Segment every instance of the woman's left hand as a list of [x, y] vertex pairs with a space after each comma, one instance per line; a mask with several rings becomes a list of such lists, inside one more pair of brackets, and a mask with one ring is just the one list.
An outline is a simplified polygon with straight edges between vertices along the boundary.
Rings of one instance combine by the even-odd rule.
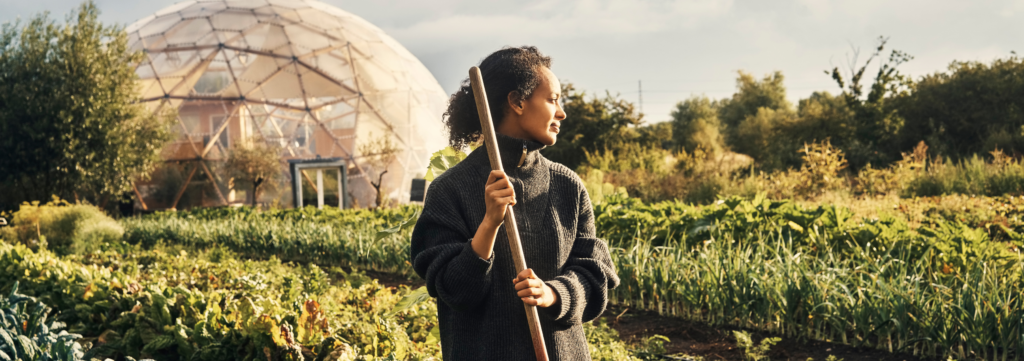
[[540, 307], [549, 307], [558, 302], [558, 295], [536, 275], [533, 270], [528, 268], [523, 271], [513, 280], [518, 296], [522, 299], [525, 304]]

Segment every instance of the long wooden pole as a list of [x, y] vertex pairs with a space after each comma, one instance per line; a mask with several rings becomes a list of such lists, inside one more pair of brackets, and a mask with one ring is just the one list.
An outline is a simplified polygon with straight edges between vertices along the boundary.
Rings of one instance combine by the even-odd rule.
[[[481, 73], [478, 67], [472, 67], [469, 72], [475, 100], [489, 157], [492, 170], [500, 170], [504, 172], [493, 127], [492, 118], [489, 108]], [[508, 240], [517, 275], [527, 268], [520, 240], [512, 206], [508, 206], [505, 213], [504, 222]], [[549, 361], [536, 307], [524, 303], [537, 361]]]

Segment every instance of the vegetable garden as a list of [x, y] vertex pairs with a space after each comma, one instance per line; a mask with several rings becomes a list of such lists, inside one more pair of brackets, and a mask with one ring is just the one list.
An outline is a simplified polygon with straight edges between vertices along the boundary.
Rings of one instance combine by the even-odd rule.
[[[1024, 245], [1024, 198], [954, 196], [903, 200], [870, 216], [855, 216], [849, 208], [830, 205], [810, 207], [788, 201], [730, 198], [702, 207], [673, 202], [649, 203], [613, 195], [594, 207], [599, 232], [610, 244], [622, 284], [612, 292], [612, 303], [718, 326], [740, 327], [800, 340], [819, 340], [938, 358], [1005, 360], [1019, 358], [1024, 345], [1024, 258], [1019, 251]], [[24, 208], [7, 230], [0, 254], [0, 287], [34, 297], [58, 312], [54, 317], [93, 345], [84, 356], [124, 356], [182, 360], [213, 360], [228, 354], [254, 359], [427, 359], [439, 357], [434, 303], [419, 290], [385, 287], [360, 271], [372, 271], [416, 278], [408, 263], [408, 238], [419, 210], [417, 205], [378, 210], [253, 210], [249, 208], [200, 209], [124, 219], [122, 239], [93, 247], [78, 244], [101, 238], [80, 237], [64, 243], [59, 233], [49, 233], [61, 216], [28, 216], [49, 208], [75, 209], [67, 205]], [[619, 341], [606, 324], [588, 326], [597, 359], [656, 358], [659, 340], [633, 346]], [[24, 237], [43, 239], [49, 250]]]

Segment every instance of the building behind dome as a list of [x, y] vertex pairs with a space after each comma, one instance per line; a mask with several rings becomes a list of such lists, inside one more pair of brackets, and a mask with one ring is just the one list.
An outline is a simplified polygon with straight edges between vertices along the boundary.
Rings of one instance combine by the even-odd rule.
[[[411, 53], [377, 27], [352, 14], [314, 0], [202, 0], [177, 3], [127, 27], [131, 48], [146, 52], [146, 59], [137, 66], [142, 97], [152, 110], [177, 109], [177, 118], [173, 128], [177, 137], [161, 154], [167, 163], [138, 188], [149, 209], [217, 205], [233, 202], [234, 188], [224, 170], [223, 164], [233, 143], [252, 139], [281, 146], [282, 172], [288, 159], [341, 158], [348, 162], [348, 184], [345, 191], [361, 206], [372, 205], [375, 193], [366, 174], [377, 174], [360, 153], [360, 144], [388, 136], [401, 150], [383, 179], [388, 198], [408, 202], [411, 181], [425, 173], [430, 154], [446, 146], [441, 119], [447, 96], [428, 70]], [[260, 201], [279, 200], [284, 205], [292, 204], [288, 189], [280, 189]]]

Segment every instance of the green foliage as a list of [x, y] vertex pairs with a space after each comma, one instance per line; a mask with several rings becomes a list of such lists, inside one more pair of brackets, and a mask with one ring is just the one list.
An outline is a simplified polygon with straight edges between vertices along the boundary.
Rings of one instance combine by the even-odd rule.
[[748, 155], [754, 158], [763, 169], [770, 170], [784, 169], [797, 163], [787, 131], [796, 120], [796, 114], [786, 97], [786, 91], [783, 84], [784, 78], [781, 72], [776, 71], [760, 80], [755, 79], [751, 74], [740, 71], [737, 80], [737, 90], [731, 99], [718, 103], [720, 118], [722, 122], [726, 143], [732, 151]]
[[791, 110], [785, 108], [777, 110], [770, 108], [759, 108], [755, 114], [747, 117], [732, 131], [735, 142], [730, 145], [735, 151], [753, 157], [761, 168], [767, 170], [780, 170], [798, 164], [795, 154], [792, 150], [792, 143], [785, 130], [795, 122], [795, 117]]
[[[839, 146], [846, 152], [853, 167], [857, 169], [869, 163], [880, 165], [894, 161], [899, 153], [897, 137], [903, 130], [904, 118], [901, 114], [899, 99], [908, 95], [913, 86], [913, 82], [909, 76], [900, 73], [897, 68], [902, 64], [914, 58], [900, 50], [892, 50], [888, 58], [879, 66], [869, 90], [865, 97], [862, 81], [868, 67], [874, 59], [883, 54], [888, 38], [879, 37], [876, 47], [871, 55], [858, 70], [857, 65], [859, 50], [855, 49], [849, 65], [850, 72], [844, 77], [837, 66], [825, 73], [830, 75], [842, 91], [842, 95], [853, 114], [852, 121], [848, 123], [853, 134], [853, 138], [840, 138], [842, 134], [829, 135], [834, 139], [843, 141]], [[921, 139], [915, 139], [913, 144]]]
[[[848, 209], [830, 205], [808, 210], [788, 202], [771, 201], [760, 197], [754, 200], [726, 199], [706, 207], [692, 207], [674, 201], [648, 205], [632, 200], [595, 206], [599, 235], [609, 242], [622, 285], [611, 291], [611, 302], [636, 309], [648, 309], [714, 325], [728, 325], [772, 332], [788, 337], [808, 338], [937, 356], [990, 352], [992, 344], [1007, 350], [1024, 348], [1024, 337], [1000, 331], [1010, 327], [1002, 321], [1024, 317], [1017, 297], [1024, 288], [1024, 260], [1019, 251], [1024, 244], [1015, 229], [969, 225], [960, 220], [932, 217], [915, 229], [898, 217], [884, 214], [874, 219], [854, 219]], [[971, 334], [967, 339], [952, 336]], [[1005, 218], [1019, 218], [1013, 212]]]
[[622, 172], [636, 171], [657, 174], [665, 174], [673, 168], [674, 164], [671, 153], [660, 147], [645, 146], [635, 143], [627, 143], [613, 149], [606, 148], [595, 151], [584, 150], [585, 161], [580, 165], [579, 170], [594, 169]]
[[1000, 150], [990, 152], [992, 159], [990, 163], [977, 156], [957, 161], [950, 159], [935, 158], [930, 161], [927, 153], [928, 147], [922, 141], [912, 152], [903, 154], [902, 160], [885, 169], [875, 169], [867, 165], [857, 176], [857, 192], [870, 195], [883, 194], [898, 194], [904, 198], [937, 196], [955, 194], [997, 196], [1007, 194], [1024, 194], [1024, 167], [1019, 160], [1006, 155]]
[[722, 125], [718, 114], [723, 102], [711, 100], [705, 96], [698, 97], [694, 96], [677, 104], [675, 109], [671, 113], [672, 120], [671, 125], [673, 139], [675, 146], [689, 152], [695, 152], [698, 148], [708, 151], [713, 155], [722, 154], [724, 146], [724, 140], [721, 134]]
[[586, 160], [586, 153], [606, 149], [616, 152], [619, 147], [640, 139], [640, 135], [635, 128], [642, 123], [642, 116], [635, 113], [634, 104], [609, 94], [602, 98], [592, 97], [589, 101], [586, 92], [576, 91], [572, 84], [565, 83], [562, 90], [563, 108], [566, 114], [571, 114], [571, 119], [562, 123], [557, 142], [541, 151], [550, 160], [561, 163], [575, 170]]
[[976, 154], [1001, 149], [1010, 154], [1024, 153], [1024, 112], [1024, 97], [1021, 90], [1024, 86], [1024, 58], [1014, 55], [1004, 59], [997, 59], [988, 64], [970, 61], [965, 62], [955, 61], [950, 64], [947, 72], [939, 72], [922, 77], [913, 87], [913, 92], [901, 102], [899, 112], [905, 120], [901, 144], [906, 149], [923, 140], [933, 147], [934, 154], [955, 159], [964, 159]]
[[727, 140], [730, 145], [735, 145], [739, 141], [731, 131], [738, 129], [747, 118], [754, 116], [763, 108], [777, 111], [790, 109], [792, 106], [786, 98], [786, 92], [783, 84], [784, 80], [783, 74], [777, 71], [767, 75], [759, 81], [751, 74], [739, 70], [736, 84], [737, 90], [730, 100], [721, 103], [720, 118], [729, 131], [727, 135]]
[[776, 337], [770, 338], [764, 338], [759, 344], [755, 345], [749, 334], [744, 331], [733, 331], [733, 334], [737, 341], [738, 347], [744, 350], [744, 359], [750, 361], [756, 361], [769, 360], [768, 351], [769, 353], [771, 347], [781, 341], [781, 338]]
[[408, 262], [409, 246], [408, 241], [419, 207], [410, 205], [400, 207], [371, 210], [361, 210], [307, 207], [302, 209], [274, 209], [262, 212], [248, 207], [206, 208], [175, 212], [163, 212], [142, 218], [127, 219], [123, 221], [126, 230], [124, 238], [128, 243], [142, 245], [148, 248], [162, 242], [204, 249], [218, 245], [244, 256], [260, 258], [276, 257], [286, 261], [317, 264], [323, 266], [354, 267], [369, 270], [409, 275], [413, 274]]
[[[1007, 331], [1006, 321], [1024, 317], [1019, 297], [1024, 281], [1024, 198], [955, 198], [910, 200], [875, 216], [859, 219], [846, 207], [825, 204], [807, 209], [790, 201], [774, 201], [761, 194], [750, 199], [726, 198], [704, 207], [677, 202], [645, 203], [636, 198], [608, 197], [593, 206], [598, 235], [609, 242], [621, 285], [610, 293], [611, 302], [635, 309], [647, 309], [713, 325], [733, 325], [782, 335], [939, 356], [991, 351], [994, 344], [1001, 349], [1021, 349], [1024, 339]], [[75, 309], [86, 335], [102, 333], [113, 305], [78, 306], [85, 300], [101, 301], [134, 288], [126, 280], [149, 284], [241, 292], [266, 310], [273, 302], [251, 298], [261, 295], [297, 311], [273, 319], [279, 329], [286, 322], [298, 338], [299, 320], [305, 300], [312, 299], [329, 308], [329, 303], [308, 295], [332, 294], [332, 277], [354, 289], [375, 284], [357, 271], [343, 272], [332, 267], [337, 265], [409, 275], [407, 234], [401, 231], [372, 243], [376, 230], [405, 224], [418, 207], [392, 210], [297, 210], [209, 209], [157, 214], [146, 218], [124, 220], [130, 238], [137, 221], [153, 228], [147, 247], [108, 248], [104, 253], [70, 257], [88, 267], [44, 257], [25, 257], [26, 248], [16, 248], [0, 259], [0, 269], [6, 269], [0, 287], [17, 279], [34, 286], [60, 275], [77, 281], [45, 285], [42, 290], [72, 290], [67, 293], [47, 293], [57, 309]], [[437, 339], [435, 324], [423, 317], [413, 321], [409, 345], [386, 316], [396, 309], [417, 309], [432, 304], [412, 296], [398, 307], [406, 292], [392, 297], [380, 310], [384, 321], [353, 323], [330, 334], [364, 355], [385, 350], [415, 350], [420, 342]], [[363, 239], [355, 243], [328, 237], [346, 227]], [[328, 225], [339, 228], [305, 237], [300, 231], [283, 231], [287, 222], [304, 232]], [[290, 257], [319, 267], [283, 266], [275, 256]], [[126, 311], [146, 302], [135, 298], [116, 307]], [[249, 229], [231, 225], [277, 224], [281, 228]], [[140, 352], [157, 338], [130, 343]], [[655, 339], [631, 353], [640, 358], [639, 349], [657, 350]], [[236, 261], [236, 256], [268, 261]], [[407, 344], [405, 348], [381, 348], [385, 345]], [[375, 224], [361, 232], [359, 224]], [[347, 300], [346, 296], [329, 296], [333, 300]], [[364, 302], [344, 301], [356, 307]], [[158, 308], [146, 314], [164, 314]]]
[[605, 173], [599, 169], [589, 169], [582, 179], [590, 197], [591, 204], [595, 204], [602, 203], [606, 197], [621, 196], [629, 197], [628, 196], [626, 189], [622, 187], [616, 188], [610, 183], [604, 181], [605, 177]]
[[0, 343], [0, 359], [6, 360], [39, 361], [75, 361], [83, 359], [84, 353], [81, 346], [74, 340], [81, 339], [81, 335], [69, 333], [64, 330], [65, 326], [62, 322], [48, 320], [51, 309], [35, 298], [18, 294], [18, 283], [14, 282], [7, 299], [0, 299]]
[[630, 353], [626, 345], [619, 338], [618, 332], [609, 326], [605, 320], [602, 318], [593, 322], [584, 324], [584, 329], [587, 339], [589, 350], [592, 360], [600, 361], [637, 360]]
[[123, 226], [94, 206], [86, 204], [71, 204], [55, 197], [52, 201], [42, 205], [36, 202], [22, 204], [17, 212], [13, 212], [13, 219], [10, 227], [0, 229], [0, 238], [13, 242], [20, 242], [33, 247], [48, 248], [60, 254], [74, 253], [83, 254], [97, 250], [109, 243], [119, 241], [124, 233]]
[[142, 53], [128, 51], [127, 35], [119, 27], [102, 25], [98, 20], [98, 10], [93, 2], [87, 1], [69, 15], [66, 25], [58, 25], [45, 14], [35, 16], [26, 23], [5, 24], [0, 31], [0, 155], [0, 168], [5, 170], [0, 176], [0, 209], [11, 209], [23, 202], [47, 198], [52, 194], [68, 199], [87, 197], [99, 205], [108, 197], [119, 198], [131, 189], [132, 182], [147, 175], [159, 161], [158, 152], [171, 137], [169, 122], [174, 118], [165, 114], [155, 115], [138, 101], [134, 64], [144, 59]]
[[[468, 156], [468, 154], [459, 150], [457, 150], [449, 146], [432, 154], [425, 177], [426, 181], [432, 181], [437, 177], [460, 162]], [[473, 148], [471, 147], [471, 152]]]
[[372, 281], [354, 287], [346, 279], [333, 281], [329, 273], [315, 266], [286, 265], [275, 259], [264, 261], [244, 261], [219, 255], [218, 262], [212, 262], [210, 251], [191, 253], [181, 248], [160, 247], [150, 250], [125, 245], [122, 253], [108, 251], [85, 257], [71, 256], [62, 260], [45, 251], [33, 252], [22, 246], [0, 245], [0, 268], [12, 271], [0, 277], [0, 289], [21, 281], [25, 292], [66, 313], [65, 318], [72, 329], [89, 337], [98, 337], [96, 345], [85, 356], [101, 358], [125, 355], [163, 360], [288, 360], [346, 356], [350, 360], [359, 355], [374, 359], [389, 357], [406, 360], [422, 360], [439, 355], [439, 344], [425, 342], [436, 322], [434, 302], [421, 302], [394, 312], [395, 306], [409, 289], [392, 290]]
[[278, 147], [256, 138], [235, 142], [232, 146], [226, 165], [228, 171], [236, 182], [252, 186], [251, 191], [252, 203], [254, 207], [258, 202], [261, 186], [275, 189], [282, 178], [280, 155], [281, 151]]
[[843, 96], [834, 96], [827, 92], [813, 92], [808, 98], [799, 100], [796, 122], [785, 130], [788, 136], [797, 141], [797, 145], [803, 142], [819, 142], [827, 139], [831, 139], [841, 146], [846, 144], [847, 140], [854, 139], [856, 130], [854, 120], [855, 114], [847, 103], [847, 99]]
[[635, 349], [631, 350], [627, 344], [620, 340], [618, 332], [609, 326], [604, 318], [584, 324], [584, 331], [586, 335], [591, 359], [597, 361], [649, 361], [662, 360], [665, 353], [664, 342], [670, 341], [666, 337], [659, 335], [652, 336], [639, 343]]
[[[0, 268], [8, 271], [0, 276], [0, 290], [18, 281], [24, 283], [26, 292], [67, 313], [66, 319], [75, 331], [96, 338], [96, 344], [85, 356], [98, 358], [126, 356], [153, 358], [159, 360], [267, 360], [322, 359], [345, 360], [367, 359], [424, 360], [440, 358], [435, 304], [422, 287], [417, 290], [386, 288], [354, 271], [349, 273], [336, 269], [324, 270], [314, 265], [304, 266], [285, 264], [273, 256], [264, 261], [241, 260], [220, 245], [203, 251], [175, 245], [154, 244], [151, 249], [124, 244], [84, 256], [69, 256], [61, 259], [44, 250], [34, 252], [25, 247], [0, 243]], [[630, 360], [653, 360], [664, 351], [661, 339], [650, 339], [631, 352], [607, 325], [601, 324], [596, 332], [587, 331], [599, 359]], [[254, 220], [258, 215], [196, 211], [192, 214], [158, 215], [155, 219], [197, 219], [216, 215]]]
[[842, 151], [833, 147], [830, 141], [826, 140], [820, 143], [804, 144], [801, 169], [798, 174], [800, 179], [796, 189], [798, 193], [804, 195], [810, 195], [824, 190], [837, 188], [843, 184], [839, 178], [839, 172], [848, 166]]

